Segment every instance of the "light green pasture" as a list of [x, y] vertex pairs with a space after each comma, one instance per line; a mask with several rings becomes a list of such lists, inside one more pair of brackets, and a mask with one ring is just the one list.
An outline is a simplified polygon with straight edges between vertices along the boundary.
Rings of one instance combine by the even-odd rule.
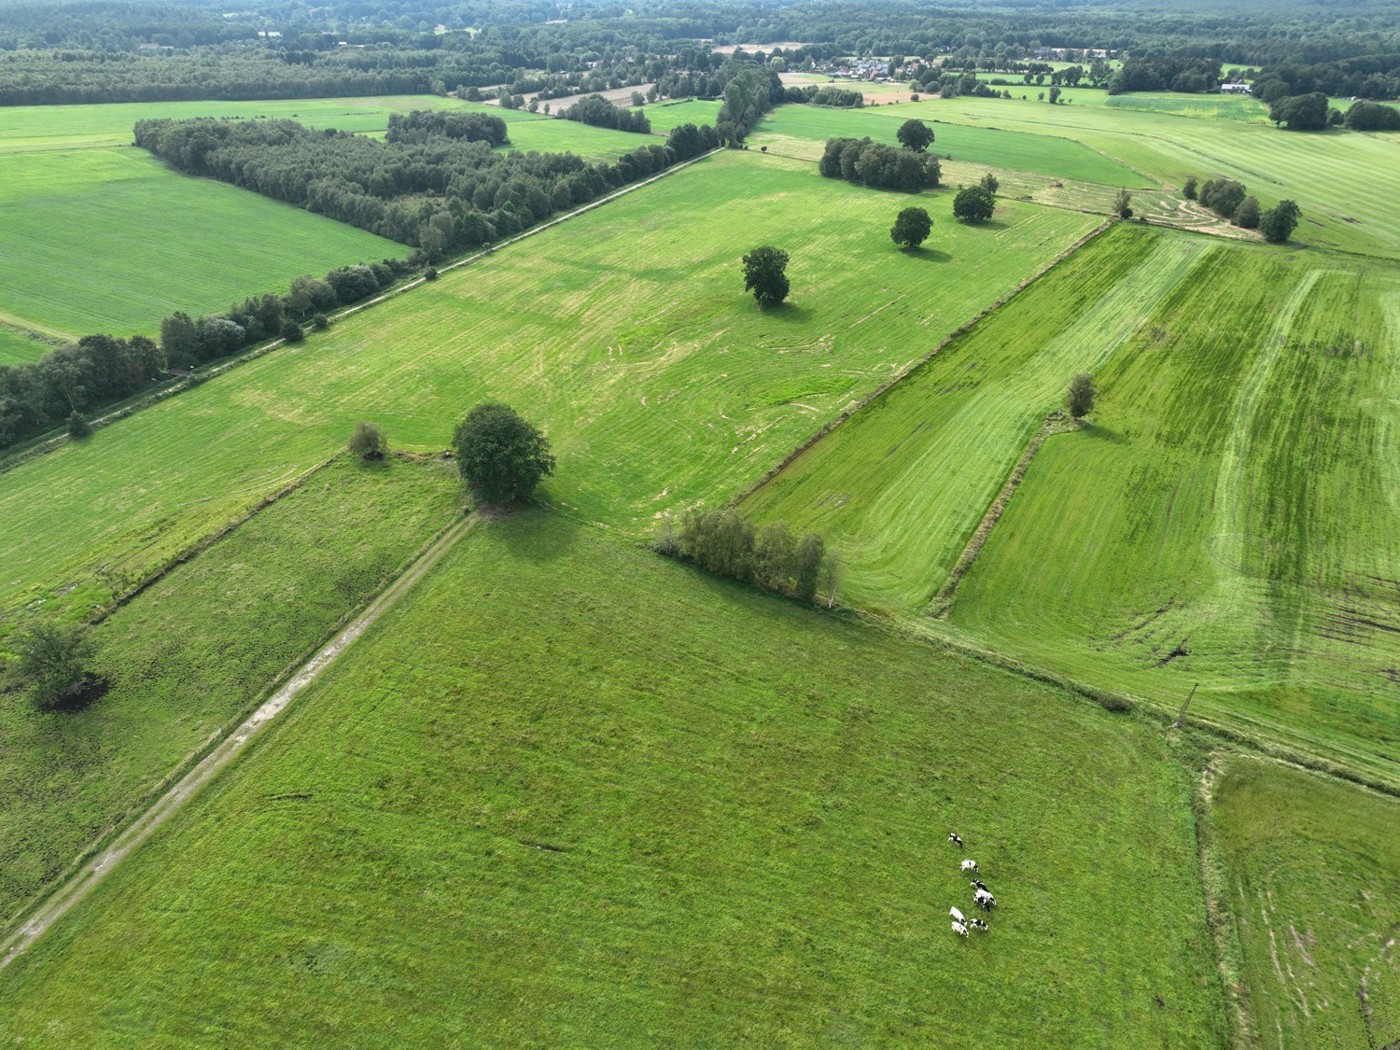
[[[929, 151], [941, 157], [951, 156], [956, 160], [1005, 169], [1113, 186], [1151, 186], [1140, 175], [1080, 144], [1050, 132], [1034, 134], [941, 123], [933, 127], [936, 138]], [[898, 128], [913, 115], [905, 106], [844, 109], [792, 104], [775, 108], [746, 141], [754, 150], [767, 146], [770, 152], [816, 160], [826, 140], [835, 137], [865, 137], [896, 146]], [[924, 120], [936, 115], [927, 103], [912, 104]]]
[[100, 332], [118, 335], [157, 333], [161, 318], [179, 309], [195, 315], [223, 310], [251, 293], [284, 292], [292, 277], [309, 272], [321, 274], [335, 266], [407, 254], [406, 246], [228, 185], [175, 174], [142, 150], [115, 147], [61, 152], [0, 153], [0, 310], [16, 323], [61, 330], [72, 336]]
[[1293, 240], [1305, 246], [1391, 257], [1400, 256], [1400, 210], [1393, 205], [1400, 197], [1400, 136], [1368, 135], [1336, 128], [1322, 133], [1300, 133], [1234, 120], [1208, 120], [1102, 105], [1042, 105], [1017, 101], [960, 98], [907, 104], [879, 111], [887, 119], [916, 117], [967, 126], [1063, 137], [1079, 142], [1177, 190], [1191, 174], [1202, 180], [1224, 176], [1242, 181], [1266, 209], [1285, 197], [1297, 201], [1304, 215]]
[[[298, 701], [280, 727], [8, 970], [0, 987], [0, 1039], [64, 1043], [284, 1045], [650, 1045], [1224, 1046], [1225, 1022], [1202, 899], [1188, 776], [1175, 765], [1159, 732], [1036, 683], [697, 573], [555, 514], [533, 512], [478, 528]], [[971, 892], [946, 832], [957, 828], [999, 900], [988, 931], [963, 941], [949, 930], [948, 907], [971, 911]]]
[[[943, 193], [911, 198], [820, 178], [810, 166], [750, 152], [717, 156], [350, 319], [296, 347], [282, 350], [0, 476], [0, 609], [102, 600], [337, 448], [360, 418], [380, 422], [400, 446], [443, 448], [458, 420], [480, 399], [503, 398], [544, 428], [554, 443], [560, 469], [543, 494], [571, 513], [645, 538], [663, 513], [721, 501], [753, 482], [825, 422], [917, 361], [997, 295], [1007, 292], [1092, 226], [1092, 218], [1052, 209], [1008, 203], [992, 226], [972, 230], [951, 220]], [[775, 311], [761, 312], [743, 290], [741, 254], [765, 242], [790, 250], [791, 301]], [[896, 213], [914, 199], [928, 203], [936, 215], [929, 249], [911, 257], [896, 250], [887, 234]]]
[[1282, 1050], [1302, 1046], [1366, 1049], [1393, 1045], [1400, 1036], [1400, 948], [1395, 937], [1400, 925], [1400, 802], [1284, 766], [1237, 758], [1229, 760], [1214, 785], [1214, 817], [1225, 856], [1229, 900], [1243, 951], [1246, 1001], [1252, 1014], [1255, 1045]]

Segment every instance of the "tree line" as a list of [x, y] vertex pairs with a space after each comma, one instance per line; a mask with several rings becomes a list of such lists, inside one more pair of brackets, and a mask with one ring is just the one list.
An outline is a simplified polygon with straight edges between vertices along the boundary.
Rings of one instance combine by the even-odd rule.
[[194, 317], [179, 311], [161, 321], [159, 343], [139, 334], [126, 340], [103, 334], [86, 335], [73, 344], [55, 349], [36, 362], [0, 367], [0, 450], [67, 423], [81, 431], [79, 421], [94, 412], [149, 388], [152, 383], [278, 336], [295, 342], [303, 338], [304, 325], [324, 329], [328, 312], [369, 298], [418, 268], [418, 259], [386, 259], [379, 262], [335, 268], [320, 279], [306, 274], [293, 280], [287, 294], [247, 297], [223, 314]]
[[1285, 198], [1272, 209], [1262, 210], [1257, 198], [1248, 195], [1244, 184], [1227, 178], [1211, 179], [1201, 183], [1192, 175], [1186, 179], [1183, 189], [1187, 200], [1196, 200], [1202, 205], [1241, 228], [1259, 230], [1269, 243], [1284, 243], [1288, 241], [1302, 213], [1294, 201]]
[[599, 95], [591, 95], [582, 99], [576, 104], [561, 111], [559, 115], [565, 119], [584, 123], [593, 126], [622, 131], [649, 134], [651, 130], [650, 122], [641, 110], [632, 111], [618, 107]]
[[290, 120], [151, 120], [136, 124], [136, 142], [185, 173], [215, 178], [317, 212], [420, 249], [430, 263], [451, 252], [484, 246], [519, 232], [561, 211], [577, 207], [704, 151], [717, 141], [713, 129], [674, 129], [665, 144], [644, 145], [610, 163], [590, 163], [570, 153], [493, 152], [490, 141], [475, 141], [435, 131], [438, 117], [409, 117], [398, 123], [403, 132], [381, 141], [337, 131], [314, 131]]

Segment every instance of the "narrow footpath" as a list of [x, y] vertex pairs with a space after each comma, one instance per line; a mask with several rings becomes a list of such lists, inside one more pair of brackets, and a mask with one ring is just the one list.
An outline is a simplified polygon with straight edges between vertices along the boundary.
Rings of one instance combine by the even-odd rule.
[[18, 927], [0, 940], [0, 971], [7, 967], [73, 907], [86, 898], [114, 869], [226, 768], [340, 655], [433, 568], [480, 519], [473, 515], [463, 518], [437, 539], [354, 620], [291, 675], [284, 685], [178, 781], [121, 831], [108, 845], [65, 880]]

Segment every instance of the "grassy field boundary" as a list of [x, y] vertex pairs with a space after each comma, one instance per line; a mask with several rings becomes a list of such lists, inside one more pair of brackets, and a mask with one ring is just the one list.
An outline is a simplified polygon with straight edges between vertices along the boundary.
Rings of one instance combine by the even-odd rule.
[[97, 608], [87, 619], [89, 623], [98, 624], [163, 579], [176, 568], [187, 563], [233, 532], [260, 512], [299, 489], [312, 478], [348, 452], [342, 449], [299, 475], [290, 482], [259, 500], [248, 510], [190, 546], [150, 573], [122, 594], [115, 595], [110, 602]]
[[7, 924], [0, 925], [0, 972], [6, 968], [64, 914], [83, 899], [126, 857], [230, 764], [308, 686], [318, 678], [322, 671], [419, 582], [481, 519], [470, 514], [441, 529], [401, 565], [389, 583], [361, 610], [353, 610], [295, 661], [229, 723], [212, 733], [203, 746], [192, 752], [96, 838], [47, 889], [16, 910]]
[[[172, 380], [156, 390], [144, 393], [110, 411], [88, 421], [93, 431], [108, 426], [138, 411], [198, 385], [287, 345], [285, 340], [277, 337], [225, 361], [197, 370], [191, 375]], [[482, 250], [437, 268], [439, 273], [448, 272], [477, 262], [504, 248], [572, 219], [708, 158], [722, 150], [718, 148], [671, 167], [644, 180], [631, 184], [601, 198]], [[72, 440], [63, 429], [57, 428], [0, 456], [0, 474], [38, 456], [52, 452]], [[405, 281], [363, 302], [346, 307], [329, 316], [333, 323], [403, 294], [427, 282], [428, 278], [420, 276]]]
[[943, 339], [928, 353], [857, 402], [855, 406], [840, 413], [785, 456], [757, 481], [734, 496], [730, 504], [736, 505], [756, 495], [796, 460], [860, 411], [870, 406], [900, 383], [916, 374], [947, 348], [974, 330], [978, 324], [1008, 304], [1016, 297], [1067, 260], [1091, 241], [1105, 232], [1119, 220], [1111, 219], [1102, 222], [1062, 251], [1042, 268], [986, 307]]
[[1230, 756], [1217, 750], [1209, 755], [1192, 794], [1192, 808], [1195, 820], [1202, 883], [1208, 928], [1214, 945], [1222, 993], [1230, 1020], [1232, 1046], [1243, 1047], [1256, 1045], [1256, 1028], [1249, 1000], [1248, 987], [1244, 979], [1244, 954], [1236, 921], [1229, 904], [1230, 898], [1225, 856], [1217, 836], [1211, 813], [1212, 790], [1222, 771], [1222, 765]]
[[925, 614], [944, 619], [953, 602], [958, 586], [973, 564], [1020, 485], [1036, 454], [1050, 436], [1073, 428], [1073, 424], [1066, 422], [1062, 411], [1057, 410], [1048, 416], [1026, 447], [998, 494], [990, 505], [955, 564], [947, 580]]

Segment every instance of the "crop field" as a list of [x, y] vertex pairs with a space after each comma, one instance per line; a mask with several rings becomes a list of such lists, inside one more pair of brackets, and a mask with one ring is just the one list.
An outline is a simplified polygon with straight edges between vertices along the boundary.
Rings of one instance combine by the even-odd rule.
[[1394, 670], [1400, 663], [1400, 449], [1394, 307], [1400, 287], [1397, 268], [1351, 260], [1220, 247], [1199, 258], [1097, 371], [1102, 395], [1090, 429], [1049, 439], [958, 592], [952, 621], [1007, 652], [1168, 700], [1202, 682], [1196, 704], [1205, 713], [1272, 725], [1308, 749], [1334, 749], [1354, 765], [1396, 775], [1400, 753], [1400, 706]]
[[1194, 95], [1170, 93], [1131, 93], [1114, 96], [1105, 96], [1104, 105], [1110, 108], [1151, 112], [1199, 119], [1240, 121], [1258, 124], [1269, 124], [1269, 106], [1259, 100], [1248, 96], [1230, 95]]
[[1252, 1008], [1257, 1046], [1272, 1047], [1326, 1046], [1362, 1050], [1392, 1046], [1400, 1039], [1400, 950], [1395, 939], [1400, 920], [1400, 803], [1285, 766], [1232, 758], [1214, 783], [1214, 820], [1222, 840], [1231, 897], [1228, 903], [1239, 929], [1249, 1003]]
[[[118, 1031], [130, 1043], [472, 1044], [851, 1044], [1221, 1046], [1225, 1024], [1199, 883], [1189, 779], [1172, 761], [1161, 735], [1131, 719], [961, 658], [703, 576], [553, 513], [535, 512], [478, 529], [332, 668], [263, 742], [8, 971], [0, 987], [0, 1038], [84, 1044]], [[999, 901], [988, 932], [965, 942], [948, 933], [947, 907], [971, 902], [946, 831], [959, 828]]]
[[[130, 147], [0, 154], [0, 309], [13, 324], [79, 335], [96, 332], [124, 335], [157, 332], [161, 318], [178, 309], [197, 314], [224, 309], [251, 293], [282, 292], [293, 277], [306, 272], [322, 273], [336, 265], [407, 254], [405, 246], [231, 186], [177, 175], [143, 152]], [[47, 349], [33, 340], [35, 359]]]
[[[1056, 105], [962, 97], [880, 108], [879, 117], [893, 121], [912, 117], [940, 121], [935, 149], [943, 154], [944, 123], [1069, 138], [1119, 161], [1146, 176], [1178, 190], [1190, 174], [1202, 179], [1224, 176], [1242, 181], [1266, 209], [1285, 197], [1297, 201], [1304, 215], [1293, 240], [1306, 246], [1394, 258], [1400, 255], [1400, 210], [1392, 205], [1400, 196], [1400, 164], [1396, 164], [1398, 138], [1334, 129], [1322, 134], [1304, 134], [1233, 120], [1205, 119], [1103, 105]], [[1183, 106], [1202, 96], [1180, 96]]]
[[[1152, 183], [1121, 164], [1067, 138], [1045, 133], [1034, 134], [940, 123], [933, 128], [936, 138], [930, 153], [987, 166], [1111, 186], [1148, 187]], [[819, 159], [825, 140], [834, 137], [868, 137], [895, 146], [900, 125], [916, 114], [904, 106], [852, 109], [789, 105], [772, 110], [747, 141], [751, 147], [810, 160]], [[921, 102], [915, 106], [921, 119], [936, 119], [937, 113]]]
[[[930, 248], [913, 257], [896, 251], [887, 236], [894, 214], [911, 200], [820, 178], [810, 166], [750, 152], [719, 155], [350, 319], [296, 349], [278, 352], [6, 473], [0, 490], [0, 609], [99, 603], [334, 451], [359, 418], [384, 424], [396, 448], [441, 449], [467, 408], [486, 397], [501, 397], [538, 422], [550, 436], [561, 467], [543, 493], [574, 515], [647, 538], [663, 512], [731, 498], [834, 416], [930, 352], [945, 336], [1092, 228], [1092, 217], [1010, 202], [985, 229], [964, 228], [927, 194], [936, 214]], [[792, 252], [790, 303], [765, 315], [744, 292], [739, 257], [747, 247], [772, 241]]]
[[322, 642], [344, 615], [378, 592], [408, 558], [460, 512], [460, 484], [450, 466], [389, 461], [364, 466], [341, 458], [115, 612], [95, 630], [102, 647], [96, 669], [112, 681], [109, 692], [83, 713], [39, 714], [12, 696], [0, 705], [0, 896], [0, 925], [24, 901], [50, 884], [88, 843], [131, 811], [178, 764], [255, 703], [292, 664]]

